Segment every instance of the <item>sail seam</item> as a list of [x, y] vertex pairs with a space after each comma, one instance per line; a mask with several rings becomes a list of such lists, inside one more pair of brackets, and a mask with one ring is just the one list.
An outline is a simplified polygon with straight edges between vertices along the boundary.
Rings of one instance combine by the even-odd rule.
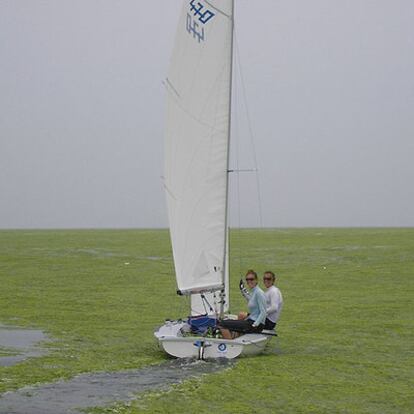
[[217, 132], [225, 132], [224, 130], [216, 128], [215, 125], [211, 124], [210, 124], [202, 120], [193, 114], [186, 108], [182, 105], [180, 101], [177, 100], [177, 106], [192, 119], [197, 122], [201, 125], [203, 125], [209, 128], [211, 128], [212, 131]]
[[231, 16], [225, 13], [221, 10], [219, 9], [208, 1], [209, 0], [204, 0], [206, 4], [207, 4], [216, 11], [228, 18], [231, 19]]

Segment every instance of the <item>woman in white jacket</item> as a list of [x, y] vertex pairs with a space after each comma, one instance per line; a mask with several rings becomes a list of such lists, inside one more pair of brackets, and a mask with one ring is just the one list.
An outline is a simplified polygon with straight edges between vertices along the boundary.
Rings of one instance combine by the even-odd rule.
[[266, 288], [265, 294], [266, 300], [266, 307], [267, 315], [265, 323], [265, 330], [272, 330], [275, 328], [276, 324], [279, 319], [283, 305], [283, 298], [280, 290], [274, 285], [276, 278], [275, 274], [271, 271], [265, 271], [263, 278], [264, 284]]

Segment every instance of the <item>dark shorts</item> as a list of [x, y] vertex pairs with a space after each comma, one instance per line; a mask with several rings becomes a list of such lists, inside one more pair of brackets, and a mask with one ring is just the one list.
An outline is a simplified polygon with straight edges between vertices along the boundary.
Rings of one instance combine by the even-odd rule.
[[263, 324], [261, 324], [257, 327], [252, 327], [254, 321], [248, 318], [243, 320], [230, 320], [232, 319], [221, 320], [218, 325], [220, 327], [231, 331], [243, 333], [259, 333], [265, 328]]
[[275, 327], [276, 325], [277, 324], [271, 321], [267, 318], [266, 317], [264, 329], [269, 330], [273, 330]]

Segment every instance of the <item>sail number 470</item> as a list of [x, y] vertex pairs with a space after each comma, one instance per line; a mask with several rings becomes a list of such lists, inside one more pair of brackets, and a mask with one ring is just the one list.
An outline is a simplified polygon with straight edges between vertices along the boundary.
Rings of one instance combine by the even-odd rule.
[[198, 16], [198, 19], [201, 23], [206, 24], [210, 19], [214, 17], [215, 13], [211, 12], [210, 10], [206, 9], [204, 5], [198, 1], [194, 0], [191, 0], [190, 3], [191, 6], [190, 11], [192, 11], [194, 16]]
[[[197, 39], [199, 43], [205, 40], [204, 32], [204, 28], [198, 23], [206, 24], [209, 20], [215, 16], [215, 14], [209, 10], [205, 8], [203, 4], [195, 0], [191, 0], [189, 4], [191, 5], [190, 11], [187, 15], [186, 24], [186, 28], [189, 33], [193, 35], [193, 37]], [[193, 14], [192, 16], [191, 11]]]

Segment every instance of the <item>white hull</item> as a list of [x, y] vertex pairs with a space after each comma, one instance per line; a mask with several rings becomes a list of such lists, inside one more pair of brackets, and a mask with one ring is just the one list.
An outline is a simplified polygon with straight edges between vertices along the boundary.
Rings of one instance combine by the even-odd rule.
[[266, 345], [272, 338], [272, 334], [267, 335], [263, 334], [245, 334], [235, 339], [231, 340], [220, 338], [209, 338], [198, 336], [183, 336], [180, 331], [186, 324], [186, 322], [180, 321], [169, 321], [153, 333], [164, 350], [170, 355], [179, 358], [197, 358], [201, 359], [216, 358], [225, 358], [232, 359], [242, 355], [255, 355], [261, 353], [264, 349]]

